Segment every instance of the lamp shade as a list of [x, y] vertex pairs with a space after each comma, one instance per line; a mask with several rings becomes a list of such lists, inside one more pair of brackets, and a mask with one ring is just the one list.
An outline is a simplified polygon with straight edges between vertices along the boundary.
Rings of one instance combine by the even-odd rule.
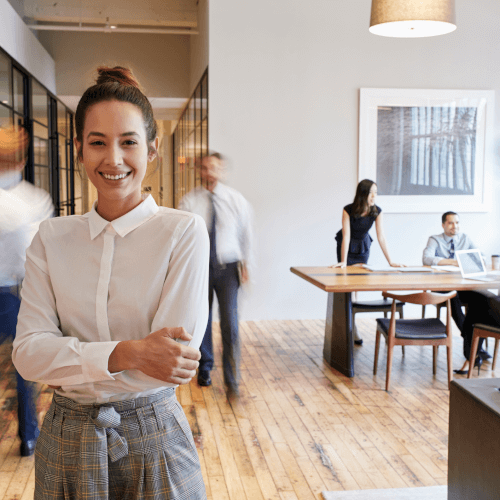
[[433, 36], [450, 33], [456, 29], [455, 20], [455, 9], [454, 0], [372, 0], [371, 17], [369, 31], [374, 34], [390, 37], [398, 37], [405, 38]]

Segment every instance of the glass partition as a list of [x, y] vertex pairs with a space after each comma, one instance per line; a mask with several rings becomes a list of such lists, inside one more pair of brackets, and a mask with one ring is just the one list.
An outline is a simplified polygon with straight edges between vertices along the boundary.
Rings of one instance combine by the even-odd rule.
[[25, 85], [24, 82], [24, 76], [21, 72], [14, 68], [13, 75], [13, 95], [14, 101], [13, 107], [16, 112], [22, 115], [25, 113], [24, 96], [25, 91], [24, 90]]
[[0, 53], [0, 103], [5, 104], [3, 105], [11, 106], [12, 102], [12, 95], [11, 88], [12, 90], [11, 79], [11, 62], [9, 58], [4, 54]]
[[12, 111], [8, 108], [0, 104], [0, 127], [6, 127], [12, 125]]
[[173, 135], [173, 170], [174, 180], [173, 185], [174, 193], [174, 207], [177, 207], [183, 196], [195, 187], [201, 185], [201, 179], [198, 166], [202, 158], [208, 154], [208, 68], [201, 79], [183, 111]]
[[[23, 174], [26, 180], [47, 191], [51, 196], [61, 215], [66, 215], [88, 211], [82, 200], [82, 182], [75, 183], [74, 159], [72, 137], [73, 131], [72, 127], [73, 113], [60, 101], [7, 54], [0, 49], [0, 127], [16, 126], [23, 127], [29, 132], [30, 140], [26, 164]], [[75, 197], [74, 186], [79, 186], [80, 190]]]
[[33, 123], [33, 136], [34, 170], [35, 175], [34, 178], [34, 182], [35, 186], [39, 187], [51, 193], [50, 173], [49, 162], [49, 139], [48, 128], [35, 122]]
[[32, 119], [37, 121], [43, 125], [48, 126], [48, 98], [47, 91], [39, 84], [35, 81], [32, 81]]

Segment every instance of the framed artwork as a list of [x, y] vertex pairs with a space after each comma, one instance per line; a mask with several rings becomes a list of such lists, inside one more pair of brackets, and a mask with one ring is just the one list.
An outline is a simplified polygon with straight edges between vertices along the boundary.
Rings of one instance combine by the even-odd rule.
[[487, 212], [489, 208], [486, 177], [491, 156], [491, 137], [494, 121], [494, 91], [464, 90], [376, 89], [360, 89], [359, 160], [358, 171], [359, 180], [367, 178], [377, 182], [379, 203], [388, 213], [444, 212], [450, 210], [461, 212]]

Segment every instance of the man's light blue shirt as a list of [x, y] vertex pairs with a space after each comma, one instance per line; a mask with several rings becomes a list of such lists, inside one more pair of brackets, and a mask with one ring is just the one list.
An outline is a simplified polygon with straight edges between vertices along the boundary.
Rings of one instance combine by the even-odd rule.
[[463, 250], [475, 249], [477, 248], [472, 241], [466, 234], [462, 233], [452, 236], [447, 236], [444, 232], [442, 234], [431, 236], [423, 253], [423, 264], [429, 266], [434, 265], [438, 265], [439, 261], [443, 259], [449, 259], [451, 252], [451, 242], [453, 239], [454, 247], [454, 253], [456, 256], [456, 251]]

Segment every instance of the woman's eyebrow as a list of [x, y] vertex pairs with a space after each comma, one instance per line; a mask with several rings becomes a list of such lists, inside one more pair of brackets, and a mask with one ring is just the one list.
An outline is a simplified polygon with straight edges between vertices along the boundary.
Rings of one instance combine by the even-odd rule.
[[98, 132], [91, 131], [87, 136], [88, 139], [91, 136], [105, 137], [105, 134]]
[[[100, 132], [92, 131], [88, 134], [87, 138], [89, 138], [91, 136], [105, 137], [105, 134]], [[139, 135], [137, 132], [131, 131], [130, 132], [126, 132], [119, 135], [122, 137], [129, 136], [135, 136], [139, 137]]]

